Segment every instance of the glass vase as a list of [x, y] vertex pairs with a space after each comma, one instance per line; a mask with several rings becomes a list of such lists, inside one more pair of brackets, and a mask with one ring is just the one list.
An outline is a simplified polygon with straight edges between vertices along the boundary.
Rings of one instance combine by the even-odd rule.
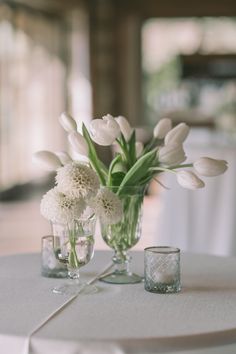
[[57, 236], [49, 235], [47, 236], [42, 237], [41, 242], [41, 272], [42, 276], [46, 277], [59, 278], [67, 278], [68, 275], [67, 266], [58, 261], [54, 250], [60, 248], [60, 238]]
[[142, 208], [144, 196], [144, 188], [136, 187], [129, 187], [123, 188], [121, 193], [117, 193], [118, 187], [114, 187], [110, 189], [117, 194], [123, 203], [123, 217], [121, 221], [113, 225], [104, 224], [100, 219], [101, 231], [102, 237], [106, 244], [114, 250], [114, 254], [112, 259], [114, 271], [101, 277], [100, 280], [108, 283], [119, 284], [128, 284], [141, 282], [144, 279], [131, 271], [130, 266], [131, 258], [128, 251], [137, 244], [141, 236]]
[[96, 219], [93, 216], [92, 218], [81, 220], [82, 219], [75, 220], [69, 224], [52, 224], [53, 231], [54, 235], [60, 239], [60, 245], [55, 250], [55, 254], [59, 262], [66, 265], [68, 270], [68, 281], [60, 286], [53, 289], [53, 292], [59, 294], [74, 295], [83, 290], [87, 293], [96, 291], [96, 287], [85, 284], [80, 281], [80, 268], [86, 265], [92, 258], [94, 254], [94, 236]]

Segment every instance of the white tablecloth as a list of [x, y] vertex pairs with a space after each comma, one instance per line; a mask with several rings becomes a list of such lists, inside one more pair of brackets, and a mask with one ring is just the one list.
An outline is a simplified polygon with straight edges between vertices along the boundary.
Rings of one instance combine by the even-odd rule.
[[222, 255], [236, 256], [236, 185], [235, 181], [236, 171], [236, 142], [231, 142], [226, 140], [219, 134], [210, 131], [197, 129], [192, 131], [185, 144], [185, 150], [188, 157], [188, 161], [192, 162], [201, 156], [207, 156], [227, 160], [229, 165], [228, 171], [221, 176], [209, 178], [202, 178], [205, 182], [205, 188], [194, 191], [185, 189], [179, 186], [174, 175], [167, 174], [163, 175], [163, 182], [170, 190], [161, 189], [160, 193], [161, 203], [161, 208], [157, 224], [157, 234], [156, 243], [161, 244], [174, 245], [186, 251]]
[[[188, 353], [236, 353], [236, 259], [202, 255], [184, 254], [182, 258], [182, 275], [183, 291], [178, 294], [160, 295], [146, 292], [142, 283], [133, 285], [110, 285], [98, 281], [99, 292], [92, 295], [81, 294], [70, 304], [31, 337], [31, 354], [119, 354], [130, 353], [134, 354], [183, 352]], [[67, 297], [53, 294], [51, 290], [54, 286], [65, 281], [40, 277], [40, 256], [36, 255], [19, 255], [0, 258], [0, 352], [4, 354], [22, 354], [28, 334], [44, 319], [66, 301]], [[96, 252], [94, 259], [83, 269], [83, 278], [87, 280], [96, 274], [108, 263], [111, 256], [111, 252]], [[133, 269], [139, 273], [143, 273], [143, 253], [133, 253]]]

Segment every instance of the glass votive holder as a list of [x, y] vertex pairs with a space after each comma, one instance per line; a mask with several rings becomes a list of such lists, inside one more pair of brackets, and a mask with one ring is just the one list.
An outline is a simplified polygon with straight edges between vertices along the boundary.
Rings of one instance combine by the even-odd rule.
[[164, 246], [158, 247], [151, 247], [145, 248], [144, 253], [144, 276], [145, 290], [155, 293], [176, 293], [181, 290], [180, 275], [180, 249], [172, 247]]
[[41, 242], [41, 275], [45, 277], [60, 278], [66, 278], [68, 275], [68, 271], [66, 265], [65, 265], [60, 262], [59, 261], [56, 256], [56, 251], [61, 249], [60, 248], [60, 238], [56, 236], [51, 235], [42, 237]]

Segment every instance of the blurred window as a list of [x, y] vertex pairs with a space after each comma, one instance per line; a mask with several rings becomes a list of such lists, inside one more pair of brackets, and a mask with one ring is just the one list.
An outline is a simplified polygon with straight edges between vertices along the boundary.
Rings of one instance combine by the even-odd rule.
[[33, 178], [38, 172], [32, 164], [32, 152], [41, 149], [52, 149], [59, 146], [61, 139], [61, 134], [55, 123], [56, 118], [64, 107], [65, 67], [62, 59], [61, 36], [61, 29], [57, 19], [47, 17], [41, 14], [33, 13], [19, 9], [13, 11], [10, 7], [0, 6], [0, 13], [0, 91], [0, 164], [1, 168], [0, 181], [0, 188], [5, 189], [13, 185], [23, 183]]
[[65, 150], [67, 143], [65, 133], [57, 121], [61, 112], [67, 110], [78, 119], [90, 120], [91, 114], [91, 91], [89, 79], [88, 42], [87, 18], [83, 12], [74, 11], [70, 18], [65, 14], [61, 17], [57, 15], [53, 15], [28, 8], [15, 6], [13, 7], [1, 4], [0, 9], [0, 191], [10, 188], [15, 185], [26, 183], [45, 174], [36, 166], [32, 164], [32, 153], [38, 150], [50, 150], [54, 151]]
[[198, 18], [152, 19], [145, 22], [142, 29], [142, 56], [143, 78], [143, 94], [145, 109], [145, 114], [150, 125], [155, 125], [156, 119], [167, 115], [177, 122], [184, 120], [196, 125], [219, 124], [225, 129], [236, 130], [236, 19], [223, 17], [215, 18]]

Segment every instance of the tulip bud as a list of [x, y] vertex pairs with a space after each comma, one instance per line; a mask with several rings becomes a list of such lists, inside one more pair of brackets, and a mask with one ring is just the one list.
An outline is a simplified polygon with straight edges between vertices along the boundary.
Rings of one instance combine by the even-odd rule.
[[169, 131], [165, 137], [165, 145], [173, 143], [182, 144], [188, 136], [190, 128], [185, 123], [181, 123], [179, 124], [171, 130]]
[[33, 162], [39, 164], [45, 170], [50, 171], [54, 171], [56, 170], [62, 166], [60, 159], [53, 153], [49, 151], [39, 151], [33, 154]]
[[206, 185], [205, 184], [201, 179], [199, 179], [197, 175], [190, 171], [182, 170], [183, 171], [179, 171], [175, 174], [177, 174], [177, 180], [180, 185], [185, 188], [190, 189], [197, 189], [202, 188]]
[[120, 129], [119, 125], [113, 117], [113, 116], [109, 114], [100, 119], [94, 119], [90, 124], [90, 131], [91, 137], [95, 143], [96, 143], [103, 146], [108, 146], [112, 144], [113, 144], [116, 139], [120, 134]]
[[172, 125], [172, 123], [171, 119], [167, 118], [164, 118], [160, 120], [155, 127], [153, 133], [154, 137], [158, 139], [163, 139], [166, 135], [171, 129]]
[[121, 116], [119, 116], [115, 118], [115, 119], [118, 124], [120, 128], [121, 133], [123, 134], [126, 141], [130, 141], [129, 140], [133, 132], [133, 128], [130, 125], [128, 121], [125, 117]]
[[74, 131], [70, 133], [69, 132], [68, 138], [69, 142], [76, 153], [78, 153], [85, 156], [88, 156], [88, 147], [87, 143], [85, 139], [80, 133]]
[[214, 159], [212, 158], [206, 157], [202, 157], [195, 161], [193, 165], [196, 171], [201, 175], [209, 177], [217, 176], [224, 173], [227, 169], [228, 168], [227, 163], [227, 161]]
[[77, 131], [77, 124], [75, 120], [68, 114], [64, 112], [60, 115], [59, 120], [59, 121], [62, 126], [67, 132], [76, 131]]
[[136, 156], [138, 159], [141, 155], [143, 151], [143, 149], [144, 147], [142, 142], [136, 142], [135, 145], [136, 152]]
[[65, 165], [72, 162], [72, 159], [67, 152], [61, 151], [60, 152], [56, 152], [57, 157], [59, 158], [63, 166], [64, 165]]
[[168, 145], [161, 147], [158, 152], [158, 158], [161, 163], [171, 166], [180, 164], [186, 160], [186, 156], [182, 145], [180, 144], [168, 144]]

